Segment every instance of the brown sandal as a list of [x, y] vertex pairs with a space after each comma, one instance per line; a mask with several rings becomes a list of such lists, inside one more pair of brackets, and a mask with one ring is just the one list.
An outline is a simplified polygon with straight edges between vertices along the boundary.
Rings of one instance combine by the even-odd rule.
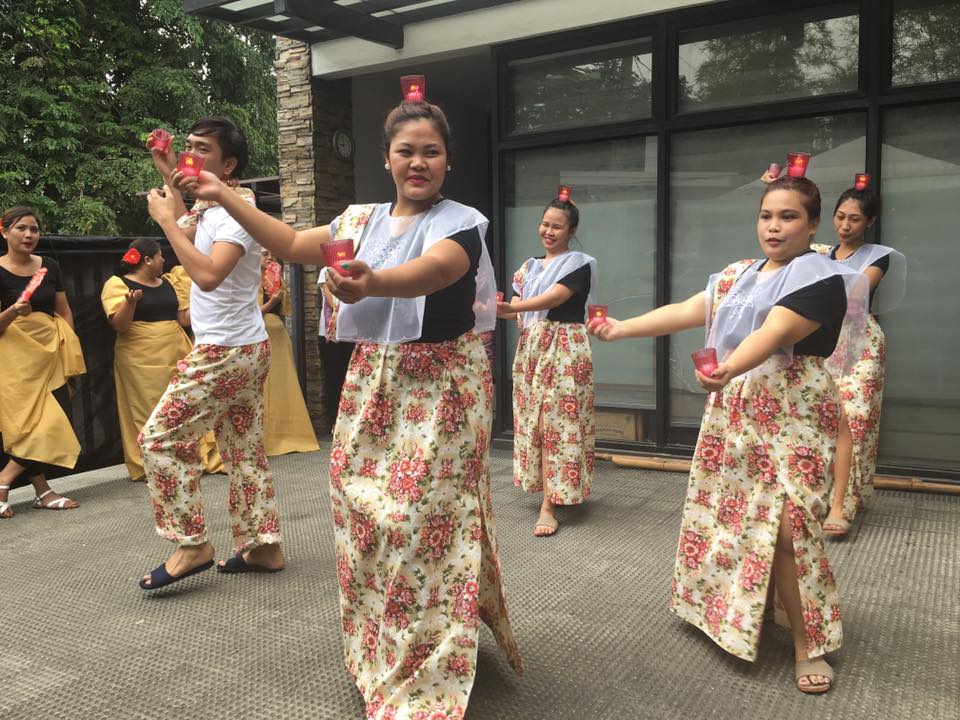
[[[833, 678], [833, 671], [830, 665], [822, 658], [817, 658], [810, 660], [796, 661], [795, 668], [795, 678], [798, 689], [802, 692], [808, 694], [821, 694], [826, 692], [831, 689]], [[819, 676], [828, 678], [827, 683], [815, 684], [811, 682], [806, 685], [801, 685], [800, 680], [805, 677], [809, 679], [815, 676]]]
[[[534, 529], [534, 535], [537, 537], [548, 537], [554, 535], [559, 525], [559, 523], [555, 517], [542, 512], [541, 513]], [[551, 532], [541, 533], [537, 533], [537, 528], [548, 528]]]
[[835, 538], [844, 537], [849, 531], [851, 526], [850, 522], [841, 518], [839, 519], [829, 519], [824, 522], [822, 527], [823, 531], [826, 536]]

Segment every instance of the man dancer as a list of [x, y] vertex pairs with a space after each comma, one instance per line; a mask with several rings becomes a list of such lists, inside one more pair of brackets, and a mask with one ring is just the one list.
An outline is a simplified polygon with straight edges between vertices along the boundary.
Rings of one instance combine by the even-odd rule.
[[[270, 348], [258, 302], [260, 247], [223, 208], [208, 202], [197, 202], [187, 214], [177, 188], [185, 177], [174, 169], [172, 152], [153, 150], [153, 158], [165, 181], [164, 191], [152, 190], [148, 198], [149, 212], [166, 236], [192, 282], [190, 304], [195, 343], [189, 355], [178, 363], [178, 370], [145, 425], [139, 439], [158, 534], [178, 544], [171, 557], [139, 582], [144, 590], [158, 589], [213, 566], [214, 549], [207, 537], [200, 483], [203, 468], [197, 447], [200, 437], [213, 428], [230, 483], [228, 506], [236, 555], [218, 565], [222, 572], [276, 571], [284, 568], [273, 482], [263, 445], [263, 388], [269, 370]], [[249, 158], [244, 134], [229, 118], [208, 117], [193, 123], [186, 141], [188, 151], [203, 157], [204, 169], [233, 185]]]

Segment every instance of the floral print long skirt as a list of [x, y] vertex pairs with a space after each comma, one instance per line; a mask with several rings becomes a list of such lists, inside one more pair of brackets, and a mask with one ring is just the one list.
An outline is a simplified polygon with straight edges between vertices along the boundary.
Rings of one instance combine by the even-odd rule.
[[166, 539], [185, 545], [198, 545], [208, 541], [200, 480], [204, 467], [199, 447], [201, 437], [213, 429], [229, 482], [228, 505], [235, 552], [266, 544], [275, 544], [281, 541], [279, 513], [276, 506], [274, 485], [263, 443], [263, 390], [270, 364], [270, 343], [264, 342], [232, 347], [204, 344], [196, 345], [186, 357], [177, 363], [177, 370], [147, 421], [138, 439], [158, 533]]
[[775, 356], [757, 368], [737, 378], [719, 392], [709, 394], [689, 478], [669, 607], [681, 618], [700, 628], [725, 650], [745, 660], [755, 661], [781, 516], [786, 511], [791, 524], [797, 576], [805, 621], [808, 653], [813, 657], [838, 649], [842, 642], [839, 593], [825, 552], [820, 524], [826, 513], [832, 482], [832, 466], [839, 420], [839, 394], [822, 358], [795, 356], [791, 361]]
[[514, 455], [514, 484], [528, 492], [542, 492], [546, 479], [550, 502], [561, 505], [581, 504], [590, 497], [594, 465], [595, 428], [592, 353], [584, 325], [541, 320], [521, 331], [513, 367]]
[[475, 677], [480, 620], [488, 625], [517, 673], [522, 673], [522, 662], [510, 628], [493, 524], [488, 457], [492, 414], [492, 373], [480, 336], [471, 332], [455, 340], [436, 344], [416, 343], [393, 345], [357, 343], [343, 388], [333, 440], [330, 473], [345, 661], [365, 700], [368, 719], [382, 720], [462, 718]]
[[842, 375], [831, 362], [828, 367], [838, 386], [853, 441], [852, 462], [842, 512], [844, 519], [852, 523], [858, 511], [864, 508], [872, 496], [878, 451], [879, 431], [884, 381], [885, 357], [885, 336], [877, 320], [871, 315], [867, 322], [867, 348], [848, 374]]

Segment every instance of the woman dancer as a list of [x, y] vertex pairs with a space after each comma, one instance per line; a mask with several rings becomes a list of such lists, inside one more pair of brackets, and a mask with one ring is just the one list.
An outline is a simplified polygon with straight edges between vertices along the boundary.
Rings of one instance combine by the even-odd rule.
[[720, 365], [707, 376], [697, 372], [697, 380], [709, 393], [692, 466], [669, 605], [678, 616], [702, 629], [725, 650], [745, 660], [755, 661], [771, 577], [789, 618], [794, 642], [796, 685], [804, 693], [825, 693], [833, 683], [832, 669], [822, 656], [842, 645], [839, 596], [823, 544], [820, 523], [828, 502], [840, 404], [838, 391], [825, 365], [844, 329], [846, 347], [855, 354], [862, 336], [867, 294], [864, 277], [811, 251], [810, 244], [820, 220], [820, 193], [809, 179], [784, 177], [768, 185], [762, 199], [757, 228], [764, 260], [735, 263], [710, 279], [705, 292], [630, 320], [591, 323], [591, 331], [606, 340], [662, 335], [707, 324], [709, 344], [716, 348]]
[[291, 312], [288, 289], [280, 274], [279, 285], [272, 294], [267, 292], [267, 275], [277, 264], [268, 250], [263, 250], [261, 254], [261, 275], [264, 284], [261, 288], [261, 310], [271, 346], [271, 364], [264, 392], [264, 443], [267, 456], [280, 455], [293, 452], [308, 452], [320, 450], [299, 384], [293, 359], [292, 345], [283, 320]]
[[843, 192], [836, 203], [833, 221], [840, 243], [833, 247], [821, 244], [812, 245], [816, 251], [866, 275], [871, 288], [871, 305], [866, 327], [868, 348], [847, 373], [838, 363], [829, 363], [828, 367], [839, 388], [844, 412], [834, 471], [834, 488], [829, 513], [823, 525], [824, 532], [829, 536], [842, 537], [848, 532], [857, 512], [864, 507], [872, 495], [877, 456], [885, 369], [885, 336], [875, 316], [893, 310], [903, 298], [906, 272], [905, 256], [893, 248], [865, 242], [865, 232], [874, 222], [879, 210], [879, 198], [867, 187], [865, 178], [862, 187], [856, 186]]
[[[101, 303], [109, 323], [117, 331], [114, 359], [117, 405], [124, 459], [131, 480], [142, 481], [145, 477], [137, 437], [176, 371], [176, 364], [190, 352], [192, 344], [183, 328], [189, 323], [185, 295], [178, 294], [174, 282], [163, 273], [164, 261], [159, 244], [148, 238], [141, 238], [132, 242], [121, 259], [120, 274], [112, 276], [105, 282], [101, 294]], [[196, 449], [184, 449], [183, 452], [200, 452], [207, 472], [221, 472], [222, 466], [212, 434], [207, 434]]]
[[[34, 485], [35, 494], [34, 507], [57, 510], [77, 508], [79, 503], [53, 492], [45, 477], [52, 467], [74, 468], [81, 447], [70, 422], [68, 379], [85, 373], [82, 349], [73, 328], [73, 317], [64, 288], [61, 269], [55, 260], [33, 254], [40, 240], [40, 220], [33, 208], [19, 206], [7, 210], [0, 218], [0, 230], [8, 249], [0, 259], [0, 352], [4, 365], [0, 378], [0, 432], [4, 451], [9, 458], [0, 472], [0, 519], [10, 518], [14, 514], [7, 501], [9, 489], [22, 474]], [[21, 295], [30, 285], [36, 285], [28, 300]], [[31, 280], [42, 277], [38, 285]]]
[[450, 129], [443, 111], [413, 92], [385, 118], [383, 145], [385, 166], [396, 186], [395, 202], [350, 207], [329, 225], [299, 232], [235, 199], [215, 177], [203, 172], [190, 193], [220, 202], [262, 245], [283, 259], [324, 265], [323, 244], [350, 237], [360, 246], [355, 260], [327, 272], [326, 284], [342, 302], [335, 322], [337, 339], [357, 342], [344, 386], [333, 441], [330, 474], [346, 665], [364, 696], [368, 718], [463, 717], [476, 670], [479, 621], [486, 622], [518, 673], [523, 666], [509, 625], [493, 525], [488, 458], [492, 412], [492, 375], [478, 332], [494, 328], [495, 283], [484, 241], [488, 221], [477, 211], [441, 196], [449, 156]]
[[557, 196], [546, 205], [538, 230], [545, 255], [527, 259], [513, 276], [514, 297], [498, 306], [498, 317], [519, 318], [522, 328], [513, 365], [514, 484], [527, 492], [542, 492], [542, 502], [533, 535], [540, 537], [553, 535], [559, 526], [554, 506], [580, 504], [589, 498], [593, 474], [595, 433], [592, 355], [585, 323], [586, 303], [595, 278], [596, 259], [568, 247], [579, 225], [579, 210], [569, 197], [570, 189], [562, 185]]

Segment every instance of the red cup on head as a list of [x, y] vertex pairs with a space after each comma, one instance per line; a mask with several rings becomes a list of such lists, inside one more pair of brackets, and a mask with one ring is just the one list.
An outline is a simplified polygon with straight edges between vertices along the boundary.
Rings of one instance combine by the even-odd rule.
[[341, 264], [355, 259], [354, 248], [354, 243], [352, 237], [339, 240], [331, 241], [321, 245], [326, 265], [332, 268], [341, 275], [347, 277], [355, 277], [354, 273], [342, 267]]
[[401, 77], [402, 96], [406, 102], [425, 102], [425, 75], [409, 75]]
[[855, 176], [854, 189], [858, 191], [866, 190], [868, 188], [870, 180], [870, 175], [865, 173], [857, 173]]
[[505, 301], [505, 297], [503, 292], [499, 291], [496, 293], [497, 303], [501, 303]]
[[810, 153], [800, 152], [792, 152], [787, 154], [787, 176], [800, 178], [805, 176], [811, 157]]
[[768, 168], [768, 173], [774, 178], [779, 178], [782, 168], [778, 163], [771, 163]]
[[608, 305], [588, 305], [587, 311], [588, 313], [588, 323], [597, 320], [601, 322], [606, 322], [608, 311]]
[[165, 153], [170, 149], [172, 141], [172, 134], [161, 128], [156, 128], [150, 134], [147, 143], [149, 148], [158, 150]]
[[203, 168], [204, 162], [204, 157], [194, 153], [186, 151], [181, 151], [178, 157], [177, 171], [188, 177], [198, 177]]
[[691, 356], [696, 369], [702, 374], [709, 378], [719, 365], [716, 350], [716, 348], [708, 347], [693, 352]]
[[557, 198], [559, 201], [564, 203], [569, 202], [571, 193], [571, 187], [564, 185], [559, 185], [557, 193]]

